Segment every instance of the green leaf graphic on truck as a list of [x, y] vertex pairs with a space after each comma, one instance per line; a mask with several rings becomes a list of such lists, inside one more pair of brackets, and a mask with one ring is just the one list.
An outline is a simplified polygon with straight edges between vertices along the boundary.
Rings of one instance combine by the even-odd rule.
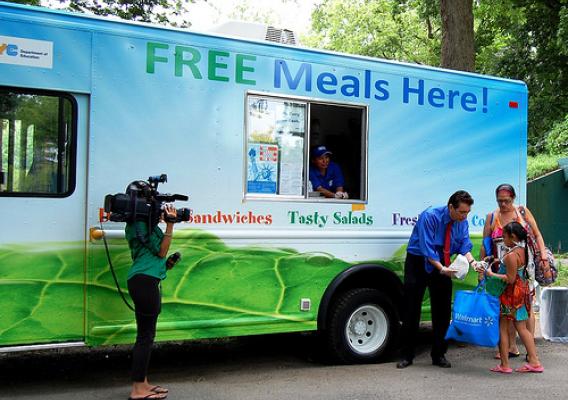
[[[163, 307], [159, 322], [158, 340], [173, 340], [246, 335], [260, 333], [313, 330], [317, 328], [317, 312], [323, 293], [332, 280], [351, 264], [324, 253], [299, 253], [292, 249], [276, 249], [255, 247], [231, 248], [212, 235], [200, 230], [178, 230], [172, 248], [182, 253], [182, 261], [168, 273], [168, 278], [162, 283]], [[130, 343], [135, 337], [133, 314], [124, 304], [116, 290], [101, 241], [89, 247], [86, 283], [83, 277], [83, 261], [84, 247], [79, 244], [48, 244], [4, 247], [0, 248], [0, 306], [4, 314], [0, 321], [0, 336], [2, 345], [38, 342], [38, 337], [51, 342], [83, 339], [83, 327], [86, 322], [87, 343], [91, 345]], [[110, 244], [112, 261], [122, 289], [127, 296], [126, 277], [131, 261], [129, 249], [123, 240], [112, 240]], [[390, 261], [374, 261], [396, 272], [401, 279], [405, 247], [399, 249]], [[300, 311], [299, 304], [302, 298], [310, 298], [312, 303], [310, 311]], [[476, 277], [471, 272], [466, 281], [457, 283], [457, 288], [474, 285]], [[24, 295], [15, 301], [11, 294], [15, 288]], [[86, 291], [86, 309], [82, 302]], [[425, 306], [428, 311], [429, 302], [426, 297]]]
[[[315, 329], [319, 301], [329, 282], [350, 264], [323, 253], [300, 254], [291, 249], [241, 248], [228, 248], [218, 238], [200, 231], [186, 230], [177, 232], [173, 248], [182, 253], [182, 261], [168, 274], [168, 278], [162, 283], [163, 303], [158, 339], [195, 338], [241, 335], [255, 333], [254, 325], [258, 325], [264, 333], [269, 325], [274, 325], [274, 331], [294, 331]], [[9, 247], [0, 249], [0, 258], [12, 261], [1, 263], [0, 304], [5, 311], [0, 323], [0, 334], [3, 344], [20, 343], [39, 337], [60, 341], [83, 337], [83, 312], [82, 293], [84, 289], [82, 260], [83, 250], [81, 246], [51, 244]], [[87, 335], [91, 344], [126, 343], [134, 339], [133, 313], [124, 305], [116, 290], [108, 265], [102, 242], [90, 247], [86, 283]], [[123, 291], [127, 293], [125, 277], [131, 262], [129, 249], [123, 240], [111, 241], [111, 257]], [[313, 303], [310, 312], [299, 312], [300, 298], [311, 298]], [[9, 293], [16, 286], [26, 295], [15, 304]], [[69, 306], [69, 299], [77, 300]]]

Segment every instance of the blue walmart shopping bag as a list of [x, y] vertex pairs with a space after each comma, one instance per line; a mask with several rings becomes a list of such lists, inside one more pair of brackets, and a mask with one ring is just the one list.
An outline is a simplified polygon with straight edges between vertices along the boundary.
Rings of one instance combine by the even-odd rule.
[[446, 339], [453, 339], [460, 342], [464, 342], [480, 346], [489, 347], [495, 347], [499, 341], [499, 298], [491, 295], [486, 292], [483, 280], [474, 291], [469, 291], [465, 290], [456, 292], [454, 300], [452, 320], [450, 326], [446, 335]]

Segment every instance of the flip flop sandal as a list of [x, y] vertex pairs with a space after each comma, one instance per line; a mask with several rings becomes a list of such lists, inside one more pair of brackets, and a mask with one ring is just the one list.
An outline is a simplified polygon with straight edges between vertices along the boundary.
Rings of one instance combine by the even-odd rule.
[[533, 366], [527, 363], [528, 364], [526, 364], [519, 368], [515, 369], [516, 372], [523, 373], [540, 373], [544, 372], [544, 368], [543, 366], [539, 364], [538, 366]]
[[161, 386], [157, 385], [150, 389], [150, 391], [155, 393], [158, 394], [168, 394], [169, 392], [169, 390]]
[[[161, 393], [151, 393], [153, 394], [149, 394], [143, 397], [138, 397], [132, 398], [134, 397], [129, 397], [128, 400], [163, 400], [167, 398], [167, 395], [163, 396], [157, 396]], [[153, 397], [156, 396], [158, 397]]]
[[498, 364], [497, 366], [490, 369], [491, 372], [501, 373], [506, 374], [510, 374], [514, 371], [510, 368], [505, 368]]

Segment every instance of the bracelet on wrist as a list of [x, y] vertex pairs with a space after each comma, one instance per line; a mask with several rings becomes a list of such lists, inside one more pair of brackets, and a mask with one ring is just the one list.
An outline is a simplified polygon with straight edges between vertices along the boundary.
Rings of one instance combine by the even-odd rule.
[[172, 237], [172, 233], [164, 233], [164, 236], [171, 237]]

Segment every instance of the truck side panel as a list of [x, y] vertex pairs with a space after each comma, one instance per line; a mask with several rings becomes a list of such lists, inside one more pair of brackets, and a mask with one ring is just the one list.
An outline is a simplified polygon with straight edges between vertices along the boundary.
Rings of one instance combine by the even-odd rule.
[[[31, 205], [24, 210], [31, 216], [25, 230], [14, 216], [11, 222], [16, 234], [0, 236], [3, 247], [27, 246], [30, 237], [55, 254], [62, 243], [82, 241], [89, 229], [97, 229], [99, 212], [105, 194], [123, 192], [128, 182], [167, 172], [169, 181], [159, 191], [188, 194], [193, 212], [191, 222], [177, 225], [172, 250], [182, 252], [182, 260], [162, 283], [163, 307], [158, 328], [158, 341], [310, 330], [316, 329], [320, 300], [331, 281], [354, 264], [382, 264], [401, 277], [404, 246], [419, 213], [426, 207], [443, 204], [454, 190], [467, 189], [476, 200], [469, 221], [472, 232], [480, 232], [487, 212], [494, 208], [494, 186], [505, 181], [518, 186], [521, 203], [525, 197], [527, 92], [522, 83], [344, 55], [106, 21], [58, 13], [24, 12], [18, 7], [0, 6], [0, 37], [20, 37], [53, 43], [53, 68], [13, 65], [0, 58], [0, 85], [68, 92], [77, 98], [85, 119], [79, 126], [78, 147], [89, 154], [77, 158], [77, 192], [86, 193], [73, 204], [84, 210], [56, 219], [66, 199], [42, 199], [41, 209]], [[302, 126], [300, 180], [306, 184], [309, 146], [335, 142], [333, 158], [346, 160], [362, 143], [360, 178], [363, 196], [345, 201], [291, 197], [251, 196], [247, 185], [251, 140], [252, 97], [266, 103], [299, 105]], [[88, 238], [83, 260], [66, 255], [60, 260], [81, 270], [85, 262], [85, 340], [91, 345], [133, 342], [135, 331], [133, 316], [120, 299], [110, 273], [102, 241]], [[113, 262], [123, 292], [131, 255], [123, 238], [124, 224], [107, 222], [105, 226]], [[349, 124], [329, 110], [322, 135], [328, 143], [317, 143], [312, 113], [325, 108], [361, 114], [360, 128], [348, 134]], [[29, 255], [24, 250], [17, 260], [24, 275], [35, 281], [44, 258], [29, 266], [22, 260]], [[48, 241], [39, 226], [75, 229], [81, 236], [50, 235]], [[0, 262], [0, 288], [15, 284], [6, 261]], [[51, 337], [21, 338], [22, 343], [67, 340], [55, 332]], [[1, 206], [20, 207], [29, 199], [0, 197]], [[50, 216], [50, 225], [38, 225], [37, 213]], [[283, 157], [286, 144], [278, 138], [278, 157]], [[457, 288], [473, 285], [476, 277], [472, 275]], [[1, 335], [0, 345], [15, 344], [20, 339], [5, 341]], [[300, 303], [307, 298], [311, 307], [301, 309]], [[382, 282], [367, 282], [370, 287], [380, 288]], [[19, 305], [7, 302], [8, 309], [16, 310]], [[15, 316], [12, 325], [28, 318]], [[277, 180], [284, 176], [279, 162]], [[287, 140], [301, 140], [293, 133]], [[76, 295], [73, 305], [83, 301]]]

